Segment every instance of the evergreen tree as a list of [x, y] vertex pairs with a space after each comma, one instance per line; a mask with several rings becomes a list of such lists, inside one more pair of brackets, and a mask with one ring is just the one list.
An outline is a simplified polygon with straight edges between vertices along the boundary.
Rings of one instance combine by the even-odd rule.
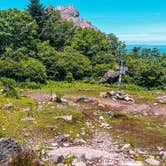
[[40, 33], [42, 28], [43, 22], [44, 12], [44, 8], [42, 4], [41, 5], [39, 0], [30, 0], [30, 4], [28, 5], [28, 9], [27, 9], [31, 15], [34, 20], [36, 20], [36, 21], [39, 26], [39, 31]]

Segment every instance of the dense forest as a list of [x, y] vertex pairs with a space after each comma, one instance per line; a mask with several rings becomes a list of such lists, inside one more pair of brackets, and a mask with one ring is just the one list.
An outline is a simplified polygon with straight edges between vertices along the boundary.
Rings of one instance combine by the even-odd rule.
[[166, 88], [166, 54], [162, 54], [156, 49], [143, 49], [135, 47], [132, 51], [128, 52], [125, 49], [125, 43], [120, 41], [114, 34], [106, 34], [96, 30], [86, 28], [82, 29], [76, 26], [72, 22], [66, 21], [61, 19], [59, 13], [51, 8], [46, 8], [37, 0], [31, 0], [26, 10], [9, 9], [0, 11], [0, 77], [9, 78], [21, 83], [30, 82], [43, 83], [43, 84], [47, 83], [47, 80], [66, 81], [70, 82], [73, 80], [98, 81], [101, 76], [110, 69], [115, 70], [118, 64], [120, 59], [125, 60], [129, 70], [124, 78], [124, 82], [150, 88]]

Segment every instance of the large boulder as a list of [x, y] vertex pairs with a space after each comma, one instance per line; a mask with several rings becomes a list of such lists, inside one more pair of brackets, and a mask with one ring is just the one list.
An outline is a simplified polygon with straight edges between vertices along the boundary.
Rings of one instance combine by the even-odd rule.
[[109, 71], [105, 73], [103, 77], [101, 78], [100, 83], [105, 83], [109, 81], [110, 83], [110, 81], [113, 82], [117, 80], [119, 76], [119, 71], [109, 70]]
[[30, 155], [29, 151], [24, 148], [18, 144], [13, 140], [10, 138], [1, 138], [0, 141], [0, 166], [8, 166], [13, 164], [14, 163], [18, 162], [22, 159], [24, 159], [24, 157], [29, 153]]
[[16, 156], [20, 155], [24, 151], [22, 147], [15, 142], [10, 138], [4, 138], [0, 139], [0, 165], [6, 166], [9, 165], [10, 161], [11, 163], [12, 161]]

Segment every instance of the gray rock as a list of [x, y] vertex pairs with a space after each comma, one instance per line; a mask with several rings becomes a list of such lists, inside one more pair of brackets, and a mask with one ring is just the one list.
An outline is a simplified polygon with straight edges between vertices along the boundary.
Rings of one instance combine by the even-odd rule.
[[101, 78], [100, 83], [105, 83], [109, 80], [113, 80], [118, 78], [119, 74], [119, 72], [117, 71], [109, 70], [109, 71], [105, 73], [103, 77]]
[[77, 99], [76, 98], [76, 102], [78, 102], [89, 103], [93, 102], [93, 100], [87, 97], [81, 97]]
[[9, 109], [14, 107], [13, 103], [10, 103], [5, 105], [1, 108], [4, 109]]
[[104, 110], [105, 109], [105, 105], [100, 103], [99, 105], [98, 103], [98, 109], [100, 110]]
[[148, 164], [155, 166], [159, 166], [160, 165], [160, 161], [157, 160], [153, 157], [155, 156], [148, 156], [150, 157], [145, 160]]
[[144, 163], [140, 161], [123, 161], [119, 163], [119, 166], [144, 166]]
[[162, 95], [157, 97], [158, 102], [163, 103], [161, 104], [166, 104], [166, 95]]
[[4, 89], [0, 89], [0, 94], [3, 94], [4, 93]]
[[73, 117], [72, 115], [67, 115], [69, 116], [57, 116], [53, 118], [56, 119], [61, 119], [67, 121], [72, 121]]
[[132, 146], [129, 144], [125, 144], [122, 148], [122, 150], [128, 149]]
[[35, 119], [31, 117], [28, 117], [21, 119], [21, 121], [35, 121]]
[[110, 118], [114, 117], [114, 112], [110, 111], [106, 113], [110, 116]]
[[85, 140], [76, 138], [74, 141], [74, 143], [80, 145], [88, 143], [85, 141]]
[[4, 138], [0, 139], [0, 165], [5, 166], [9, 165], [11, 161], [12, 163], [13, 161], [11, 160], [14, 160], [16, 156], [21, 155], [22, 155], [23, 152], [24, 154], [24, 149], [13, 140], [10, 138]]
[[74, 23], [74, 25], [75, 25], [82, 28], [88, 28], [93, 29], [97, 31], [97, 28], [92, 25], [91, 23], [84, 19], [80, 18], [79, 17], [79, 13], [77, 9], [73, 6], [60, 6], [55, 9], [55, 10], [59, 12], [60, 14], [61, 19], [70, 21]]

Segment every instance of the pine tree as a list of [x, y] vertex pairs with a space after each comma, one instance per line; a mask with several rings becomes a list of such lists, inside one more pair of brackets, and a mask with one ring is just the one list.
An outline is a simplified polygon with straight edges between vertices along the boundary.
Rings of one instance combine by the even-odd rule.
[[30, 0], [30, 4], [28, 5], [28, 9], [27, 9], [31, 15], [34, 20], [36, 20], [36, 21], [39, 26], [39, 32], [41, 31], [43, 22], [44, 12], [44, 8], [42, 4], [41, 5], [39, 0]]

